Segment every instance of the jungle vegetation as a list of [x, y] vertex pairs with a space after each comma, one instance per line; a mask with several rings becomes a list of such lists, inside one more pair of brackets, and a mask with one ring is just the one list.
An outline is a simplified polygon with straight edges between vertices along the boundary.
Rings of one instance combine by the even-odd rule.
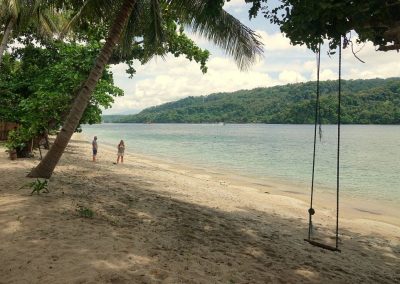
[[[219, 122], [232, 123], [265, 123], [288, 124], [314, 124], [316, 88], [316, 82], [308, 82], [265, 88], [258, 88], [251, 90], [243, 90], [230, 93], [219, 93], [197, 97], [190, 97], [158, 106], [148, 108], [135, 115], [103, 117], [103, 121], [107, 122], [164, 123], [215, 123]], [[400, 124], [400, 78], [391, 78], [389, 79], [350, 80], [342, 80], [342, 123], [349, 124]], [[337, 123], [337, 81], [322, 81], [320, 86], [321, 94], [321, 122], [328, 124]]]

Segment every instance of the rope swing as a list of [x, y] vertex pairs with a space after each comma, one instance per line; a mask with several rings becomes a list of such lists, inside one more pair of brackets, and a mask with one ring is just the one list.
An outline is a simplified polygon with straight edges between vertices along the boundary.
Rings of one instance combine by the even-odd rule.
[[331, 246], [326, 244], [315, 241], [312, 238], [312, 231], [313, 227], [312, 222], [312, 216], [316, 213], [313, 207], [314, 187], [315, 169], [316, 151], [317, 129], [317, 124], [321, 125], [320, 112], [320, 70], [321, 48], [321, 43], [319, 46], [317, 64], [317, 90], [315, 108], [314, 142], [313, 155], [312, 173], [311, 192], [310, 207], [308, 210], [309, 217], [308, 234], [308, 238], [304, 240], [313, 245], [328, 250], [340, 252], [338, 243], [339, 239], [339, 199], [340, 177], [340, 137], [341, 115], [341, 71], [342, 51], [341, 40], [340, 38], [339, 49], [339, 67], [338, 90], [337, 122], [337, 156], [336, 195], [336, 225], [335, 246]]

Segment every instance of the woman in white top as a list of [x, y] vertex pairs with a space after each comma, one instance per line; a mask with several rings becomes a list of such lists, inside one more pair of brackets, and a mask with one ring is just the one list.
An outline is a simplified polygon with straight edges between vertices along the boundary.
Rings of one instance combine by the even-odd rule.
[[118, 145], [117, 163], [118, 164], [120, 159], [121, 159], [121, 163], [123, 163], [124, 154], [125, 148], [124, 142], [122, 139]]

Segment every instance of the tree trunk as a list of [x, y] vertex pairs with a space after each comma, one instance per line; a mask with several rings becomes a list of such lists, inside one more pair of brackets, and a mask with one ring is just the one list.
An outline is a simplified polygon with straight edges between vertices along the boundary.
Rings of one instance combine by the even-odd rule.
[[14, 25], [14, 23], [13, 19], [10, 19], [8, 23], [2, 39], [0, 46], [0, 69], [1, 67], [3, 56], [3, 54], [7, 46], [8, 41]]
[[79, 92], [75, 100], [60, 132], [57, 136], [54, 143], [44, 158], [28, 175], [30, 177], [50, 178], [70, 139], [79, 123], [80, 120], [87, 106], [93, 91], [98, 81], [101, 76], [106, 65], [112, 54], [114, 48], [119, 40], [123, 29], [134, 7], [136, 0], [124, 0], [119, 12], [115, 19], [113, 24], [110, 30], [105, 44], [101, 50], [89, 75]]

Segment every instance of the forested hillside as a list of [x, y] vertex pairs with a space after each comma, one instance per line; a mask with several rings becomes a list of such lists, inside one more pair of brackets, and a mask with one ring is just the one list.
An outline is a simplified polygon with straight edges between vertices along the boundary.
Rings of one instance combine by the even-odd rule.
[[[315, 110], [316, 82], [307, 82], [267, 88], [258, 88], [251, 90], [243, 90], [231, 93], [219, 93], [197, 97], [190, 97], [158, 106], [147, 108], [138, 114], [118, 117], [113, 118], [113, 122], [158, 123], [213, 123], [217, 122], [236, 123], [292, 123], [296, 124], [313, 123]], [[352, 80], [343, 80], [342, 99], [342, 122], [349, 124], [400, 124], [400, 78], [391, 78], [389, 79]], [[321, 86], [321, 115], [323, 123], [336, 123], [337, 99], [337, 81], [322, 81]]]

